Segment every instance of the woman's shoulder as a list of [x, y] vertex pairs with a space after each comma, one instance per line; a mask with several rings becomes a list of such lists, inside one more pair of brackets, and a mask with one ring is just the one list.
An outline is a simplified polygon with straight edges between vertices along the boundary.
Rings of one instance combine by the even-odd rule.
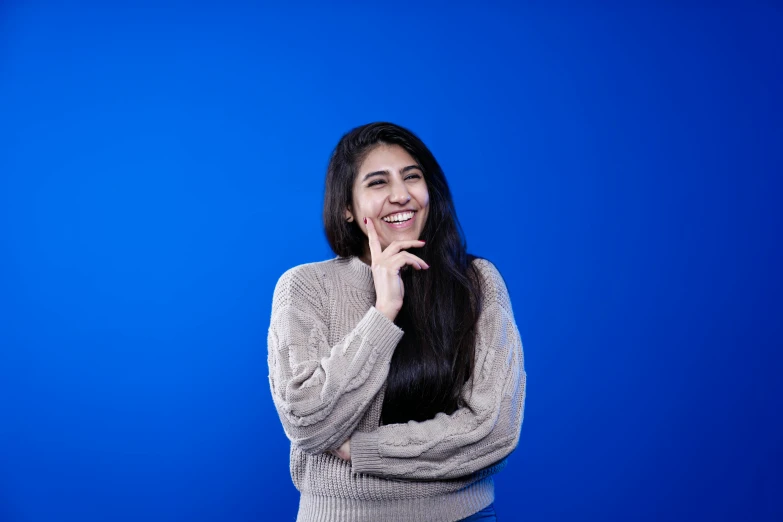
[[320, 296], [326, 292], [326, 280], [329, 273], [335, 270], [337, 265], [346, 261], [342, 258], [334, 258], [326, 260], [304, 263], [287, 269], [278, 279], [274, 292], [276, 301], [297, 301], [304, 299], [317, 303], [321, 302]]
[[470, 257], [472, 264], [481, 277], [482, 285], [493, 287], [501, 286], [505, 287], [505, 282], [498, 268], [488, 259], [481, 257], [471, 255]]
[[327, 273], [332, 271], [339, 265], [348, 262], [345, 258], [336, 257], [326, 260], [313, 262], [309, 262], [297, 265], [288, 269], [280, 276], [279, 281], [286, 280], [309, 281], [324, 277]]
[[511, 312], [511, 304], [507, 286], [503, 277], [496, 265], [489, 260], [485, 258], [474, 256], [470, 256], [472, 260], [472, 264], [480, 276], [484, 304], [496, 303], [506, 308]]

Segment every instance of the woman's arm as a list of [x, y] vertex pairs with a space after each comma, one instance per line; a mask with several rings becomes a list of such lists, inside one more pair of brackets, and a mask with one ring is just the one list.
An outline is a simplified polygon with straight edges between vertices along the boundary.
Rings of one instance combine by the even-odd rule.
[[400, 478], [413, 480], [444, 479], [462, 477], [487, 467], [507, 457], [518, 443], [523, 418], [526, 393], [526, 378], [522, 343], [514, 319], [507, 291], [500, 275], [492, 264], [482, 259], [482, 270], [487, 273], [488, 281], [485, 290], [485, 307], [480, 316], [477, 333], [476, 362], [473, 375], [464, 388], [465, 405], [451, 415], [439, 414], [427, 421], [382, 426], [371, 432], [356, 432], [350, 437], [350, 454], [353, 471], [390, 478]]
[[328, 327], [325, 318], [329, 316], [322, 303], [326, 296], [306, 265], [289, 270], [280, 278], [275, 289], [268, 340], [269, 378], [273, 399], [285, 431], [290, 440], [304, 451], [313, 454], [322, 453], [340, 446], [354, 430], [369, 405], [385, 381], [393, 351], [404, 333], [394, 323], [372, 306], [352, 331], [338, 345], [330, 346], [327, 341]]

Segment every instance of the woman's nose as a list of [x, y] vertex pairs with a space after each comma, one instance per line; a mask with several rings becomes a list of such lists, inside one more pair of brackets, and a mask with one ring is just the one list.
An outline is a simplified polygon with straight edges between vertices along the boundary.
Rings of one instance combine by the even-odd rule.
[[397, 188], [393, 191], [389, 201], [396, 203], [404, 204], [410, 201], [411, 197], [407, 190], [403, 187]]

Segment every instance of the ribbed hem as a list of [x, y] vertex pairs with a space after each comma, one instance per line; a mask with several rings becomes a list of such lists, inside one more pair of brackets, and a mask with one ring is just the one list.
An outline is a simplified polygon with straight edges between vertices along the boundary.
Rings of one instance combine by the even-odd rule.
[[373, 346], [377, 348], [383, 353], [392, 352], [401, 339], [404, 333], [396, 324], [373, 306], [367, 311], [365, 315], [356, 326], [356, 331]]
[[[297, 522], [455, 522], [471, 515], [486, 507], [494, 501], [494, 484], [491, 476], [452, 494], [420, 498], [403, 498], [391, 500], [362, 501], [336, 497], [325, 497], [301, 494]], [[405, 483], [400, 484], [400, 494], [404, 495]]]
[[380, 475], [383, 470], [382, 461], [379, 449], [378, 435], [377, 431], [371, 432], [362, 432], [358, 431], [351, 435], [350, 447], [352, 471], [355, 473], [364, 473], [374, 475]]

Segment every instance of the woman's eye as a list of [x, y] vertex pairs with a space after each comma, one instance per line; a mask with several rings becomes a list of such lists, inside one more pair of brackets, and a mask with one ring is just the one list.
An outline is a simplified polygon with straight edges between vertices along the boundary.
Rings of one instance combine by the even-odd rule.
[[[378, 186], [386, 183], [386, 181], [381, 179], [377, 179], [369, 183], [367, 186], [368, 187]], [[419, 179], [422, 178], [421, 174], [415, 173], [417, 174], [412, 174], [405, 177], [405, 180], [415, 179]]]

